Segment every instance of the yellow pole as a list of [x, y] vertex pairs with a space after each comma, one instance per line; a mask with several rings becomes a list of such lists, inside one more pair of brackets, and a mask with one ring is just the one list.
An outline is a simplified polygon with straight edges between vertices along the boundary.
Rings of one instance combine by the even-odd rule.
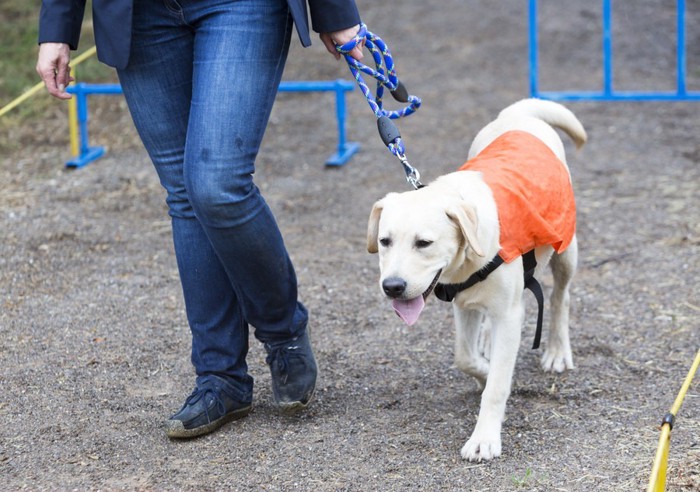
[[[647, 492], [665, 492], [668, 457], [670, 445], [671, 424], [667, 422], [663, 422], [661, 429], [661, 433]], [[700, 350], [698, 350], [691, 368], [671, 409], [670, 413], [672, 420], [676, 416], [684, 399], [685, 395], [700, 364]]]
[[[74, 157], [80, 156], [79, 130], [77, 108], [77, 98], [73, 97], [68, 102], [69, 124], [69, 129], [71, 154]], [[96, 48], [94, 47], [77, 57], [72, 63], [74, 67], [81, 63], [96, 53]], [[77, 72], [75, 69], [71, 71], [74, 79], [77, 79]], [[75, 86], [75, 80], [70, 84]]]
[[696, 354], [695, 359], [680, 391], [677, 397], [671, 410], [671, 414], [676, 415], [684, 399], [686, 393], [689, 388], [693, 378], [698, 369], [700, 365], [700, 348]]
[[[43, 88], [44, 82], [40, 82], [5, 106], [0, 109], [0, 116], [2, 116], [10, 111], [26, 100], [33, 96]], [[96, 47], [92, 47], [71, 61], [71, 65], [76, 66], [96, 54]]]
[[2, 116], [23, 102], [31, 97], [38, 92], [43, 88], [44, 84], [43, 82], [39, 82], [39, 83], [5, 106], [0, 109], [0, 116]]
[[93, 47], [87, 50], [72, 60], [71, 65], [76, 66], [96, 54], [96, 47], [93, 46]]
[[[77, 97], [72, 97], [68, 102], [68, 115], [69, 131], [71, 154], [74, 158], [80, 155], [79, 134], [77, 108]], [[69, 84], [73, 87], [75, 84], [75, 80]], [[72, 71], [74, 75], [77, 71]]]
[[649, 485], [648, 492], [664, 492], [666, 487], [667, 465], [670, 446], [670, 437], [671, 429], [669, 423], [664, 423], [661, 428], [661, 433], [655, 458]]

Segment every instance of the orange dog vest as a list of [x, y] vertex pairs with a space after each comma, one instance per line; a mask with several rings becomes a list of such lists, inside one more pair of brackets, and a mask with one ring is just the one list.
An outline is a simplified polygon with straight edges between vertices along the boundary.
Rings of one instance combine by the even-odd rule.
[[464, 164], [459, 170], [480, 171], [492, 191], [498, 208], [500, 228], [500, 247], [499, 256], [507, 263], [539, 246], [550, 245], [560, 254], [569, 246], [575, 232], [576, 212], [573, 190], [569, 175], [566, 169], [550, 148], [531, 134], [521, 131], [509, 131], [496, 139], [478, 155]]

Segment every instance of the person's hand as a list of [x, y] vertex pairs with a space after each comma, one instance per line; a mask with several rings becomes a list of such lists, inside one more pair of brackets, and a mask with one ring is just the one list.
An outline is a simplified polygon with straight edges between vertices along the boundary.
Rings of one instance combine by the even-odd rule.
[[[341, 56], [336, 49], [336, 45], [342, 45], [352, 40], [356, 36], [360, 29], [359, 23], [358, 25], [339, 31], [327, 33], [321, 33], [320, 37], [328, 52], [334, 55], [335, 59], [340, 59]], [[349, 55], [359, 61], [363, 59], [363, 54], [362, 49], [364, 45], [364, 40], [350, 51]]]
[[70, 75], [70, 49], [68, 44], [60, 43], [43, 43], [40, 44], [36, 70], [43, 81], [49, 94], [60, 99], [69, 99], [73, 96], [66, 92], [66, 88], [70, 82], [74, 80]]

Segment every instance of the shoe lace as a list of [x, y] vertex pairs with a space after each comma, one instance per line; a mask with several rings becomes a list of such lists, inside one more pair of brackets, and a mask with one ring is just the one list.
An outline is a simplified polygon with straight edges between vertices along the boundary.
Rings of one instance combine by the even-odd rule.
[[223, 415], [226, 411], [224, 403], [219, 394], [215, 389], [207, 387], [201, 388], [197, 387], [187, 399], [185, 403], [185, 406], [197, 403], [199, 400], [204, 399], [204, 408], [207, 416], [207, 420], [211, 421], [209, 413], [209, 406], [207, 402], [206, 396], [211, 394], [211, 398], [215, 401], [219, 415]]
[[286, 384], [288, 376], [289, 358], [291, 352], [299, 348], [299, 345], [282, 345], [278, 347], [268, 347], [268, 354], [266, 358], [266, 363], [271, 366], [275, 364], [281, 376], [281, 383]]

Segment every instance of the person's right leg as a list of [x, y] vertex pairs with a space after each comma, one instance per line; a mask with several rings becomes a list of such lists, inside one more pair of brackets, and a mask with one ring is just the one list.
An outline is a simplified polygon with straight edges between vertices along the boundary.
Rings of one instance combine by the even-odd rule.
[[131, 59], [128, 68], [119, 71], [120, 80], [135, 124], [167, 194], [167, 201], [172, 222], [174, 246], [182, 285], [188, 321], [192, 334], [191, 360], [198, 376], [195, 389], [177, 415], [179, 421], [167, 420], [166, 429], [172, 437], [187, 437], [208, 432], [229, 420], [247, 413], [252, 402], [253, 380], [247, 373], [248, 330], [238, 300], [227, 273], [192, 208], [184, 177], [184, 157], [191, 103], [194, 42], [193, 30], [183, 23], [176, 10], [177, 4], [168, 0], [146, 0], [135, 4]]
[[[250, 401], [253, 386], [245, 364], [248, 319], [256, 326], [256, 336], [266, 343], [275, 399], [283, 409], [295, 409], [308, 403], [315, 383], [316, 368], [306, 332], [307, 312], [296, 299], [296, 278], [273, 217], [252, 181], [255, 157], [281, 73], [290, 32], [285, 2], [278, 0], [265, 0], [261, 5], [248, 4], [253, 16], [266, 15], [265, 19], [252, 18], [254, 33], [245, 32], [240, 18], [230, 19], [208, 31], [196, 18], [216, 19], [212, 12], [230, 1], [182, 2], [151, 0], [137, 5], [134, 46], [131, 65], [119, 73], [134, 120], [168, 194], [167, 199], [173, 221], [174, 240], [188, 316], [193, 337], [192, 360], [198, 375], [198, 388], [208, 382], [222, 387], [240, 401]], [[259, 44], [257, 52], [248, 48], [247, 57], [234, 56], [230, 64], [224, 55], [231, 55], [231, 49], [217, 45], [217, 36], [235, 45]], [[260, 31], [263, 20], [270, 20], [265, 9], [273, 8], [282, 22], [276, 37]], [[256, 54], [263, 55], [265, 66], [274, 70], [260, 80], [247, 80], [250, 73], [260, 76], [261, 60]], [[200, 58], [193, 43], [197, 35], [201, 41], [201, 50], [205, 55], [220, 54], [210, 60]], [[195, 81], [200, 94], [192, 96], [193, 67], [199, 68]], [[262, 92], [244, 93], [235, 87], [241, 85]], [[240, 137], [253, 128], [253, 136]]]

